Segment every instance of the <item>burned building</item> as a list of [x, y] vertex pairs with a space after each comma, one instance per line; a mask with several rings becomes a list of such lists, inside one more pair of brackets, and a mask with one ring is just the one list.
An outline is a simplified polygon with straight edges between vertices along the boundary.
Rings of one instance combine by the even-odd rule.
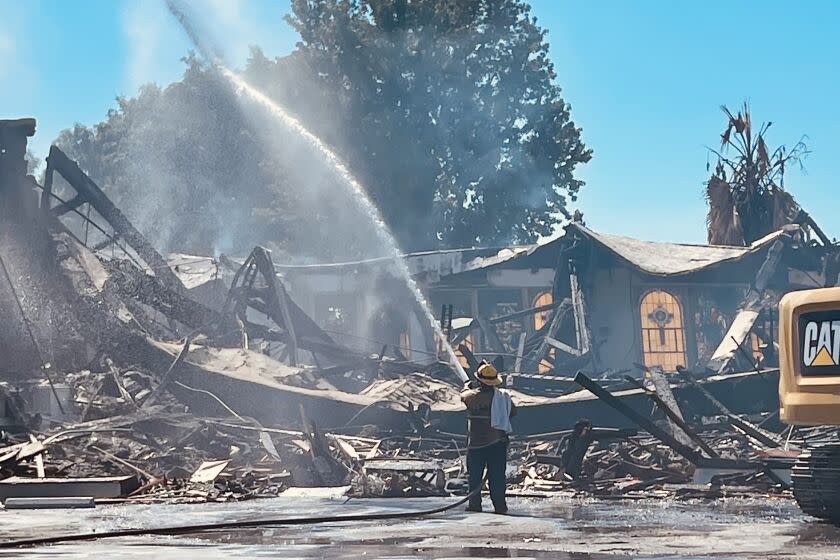
[[[451, 250], [408, 254], [404, 256], [452, 342], [480, 358], [502, 358], [508, 371], [529, 375], [570, 376], [576, 369], [616, 376], [641, 367], [675, 371], [677, 366], [715, 372], [775, 366], [775, 302], [786, 291], [824, 286], [837, 279], [826, 278], [825, 266], [837, 249], [818, 240], [808, 225], [793, 224], [746, 247], [651, 242], [597, 232], [579, 223], [571, 223], [562, 234], [533, 245], [488, 249]], [[400, 287], [389, 271], [389, 258], [357, 262], [299, 266], [276, 265], [296, 298], [319, 323], [349, 344], [377, 350], [384, 345], [398, 346], [402, 355], [431, 355], [438, 350], [430, 330], [407, 296], [400, 298]]]
[[[0, 438], [8, 438], [0, 456], [0, 483], [30, 485], [32, 477], [114, 474], [119, 480], [115, 494], [126, 497], [129, 478], [138, 492], [179, 497], [272, 496], [291, 483], [302, 486], [353, 483], [361, 495], [440, 494], [445, 477], [459, 474], [464, 416], [459, 394], [463, 383], [391, 257], [352, 262], [305, 265], [273, 262], [270, 251], [257, 246], [246, 256], [161, 255], [98, 185], [56, 146], [49, 151], [42, 185], [27, 174], [23, 155], [36, 123], [25, 120], [0, 122], [0, 315], [5, 323], [0, 333]], [[403, 257], [434, 310], [447, 343], [457, 348], [466, 370], [474, 373], [479, 359], [493, 360], [511, 375], [518, 413], [516, 421], [525, 486], [548, 481], [560, 488], [556, 466], [575, 479], [605, 469], [643, 478], [644, 488], [662, 481], [661, 473], [679, 463], [667, 480], [688, 481], [695, 466], [763, 471], [767, 465], [724, 460], [718, 451], [685, 426], [688, 443], [677, 441], [648, 420], [651, 397], [668, 398], [676, 410], [692, 418], [720, 415], [769, 447], [777, 441], [730, 411], [754, 413], [763, 419], [778, 406], [774, 369], [775, 327], [774, 308], [781, 292], [836, 282], [836, 248], [803, 219], [746, 247], [720, 247], [648, 242], [599, 233], [575, 221], [562, 234], [531, 245], [419, 252]], [[668, 460], [633, 439], [639, 426], [670, 449]], [[584, 459], [597, 438], [626, 446], [605, 458], [602, 450]], [[531, 445], [532, 438], [562, 441], [566, 453], [544, 455], [555, 443]], [[660, 382], [654, 391], [640, 380], [639, 369]], [[670, 407], [672, 426], [686, 424]], [[688, 376], [664, 375], [686, 365]], [[690, 373], [718, 373], [698, 382]], [[394, 473], [414, 472], [406, 483]]]
[[[567, 230], [568, 256], [577, 273], [580, 289], [586, 304], [586, 328], [591, 334], [592, 365], [596, 370], [619, 371], [637, 364], [673, 372], [680, 366], [702, 371], [712, 364], [717, 372], [728, 359], [747, 358], [740, 366], [749, 368], [753, 360], [765, 360], [764, 365], [775, 366], [775, 306], [781, 294], [792, 290], [821, 286], [824, 282], [821, 272], [824, 252], [832, 249], [811, 243], [804, 228], [794, 225], [771, 234], [747, 247], [714, 246], [651, 242], [598, 233], [580, 224], [572, 224]], [[735, 339], [736, 347], [728, 345]]]

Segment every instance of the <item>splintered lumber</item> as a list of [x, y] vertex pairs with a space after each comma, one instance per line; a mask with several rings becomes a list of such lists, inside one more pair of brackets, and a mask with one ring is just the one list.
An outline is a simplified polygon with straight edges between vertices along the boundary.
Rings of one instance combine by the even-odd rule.
[[[536, 333], [539, 337], [537, 346], [529, 354], [527, 362], [534, 366], [534, 370], [538, 369], [539, 364], [544, 361], [551, 362], [548, 356], [550, 344], [549, 339], [555, 340], [558, 333], [567, 310], [573, 305], [567, 298], [554, 310], [551, 316], [551, 320]], [[552, 362], [552, 370], [554, 366]]]
[[614, 396], [607, 390], [581, 372], [578, 372], [575, 377], [575, 382], [588, 390], [605, 403], [625, 416], [689, 461], [696, 464], [700, 456], [698, 452], [680, 442], [660, 428], [649, 419], [641, 415]]
[[491, 351], [499, 353], [505, 352], [507, 351], [504, 345], [500, 339], [494, 326], [485, 318], [481, 316], [477, 316], [477, 321], [481, 331], [484, 336], [484, 340], [487, 344]]
[[574, 356], [581, 356], [582, 352], [576, 348], [574, 348], [556, 339], [546, 335], [545, 340], [548, 345]]
[[759, 316], [759, 310], [741, 310], [737, 314], [720, 344], [712, 356], [710, 362], [710, 367], [716, 371], [720, 372], [726, 367], [739, 351], [741, 345], [746, 339], [753, 328]]
[[178, 366], [184, 361], [190, 349], [191, 343], [191, 337], [187, 336], [181, 350], [161, 379], [159, 384], [149, 396], [140, 406], [141, 407], [147, 404], [151, 405], [155, 402], [164, 389], [165, 390]]
[[223, 325], [223, 318], [221, 314], [170, 288], [157, 277], [149, 275], [128, 261], [119, 260], [106, 263], [109, 274], [110, 285], [116, 288], [117, 293], [123, 298], [134, 299], [158, 311], [170, 319], [174, 319], [194, 329], [206, 329], [212, 325]]
[[27, 460], [36, 457], [45, 451], [45, 447], [43, 443], [34, 438], [31, 438], [29, 443], [24, 444], [19, 450], [16, 456], [16, 461], [18, 462]]
[[775, 448], [781, 446], [781, 442], [756, 426], [745, 420], [737, 416], [706, 390], [694, 377], [687, 369], [678, 366], [678, 370], [690, 384], [699, 390], [729, 421], [733, 426], [762, 444], [768, 447]]
[[781, 262], [783, 251], [789, 237], [782, 236], [773, 243], [768, 251], [764, 261], [757, 272], [753, 287], [749, 291], [739, 307], [739, 311], [720, 344], [713, 354], [707, 365], [708, 368], [719, 373], [723, 372], [732, 361], [737, 353], [742, 350], [741, 346], [748, 337], [763, 307], [762, 302], [762, 295], [767, 288]]
[[571, 301], [568, 298], [560, 301], [519, 311], [505, 315], [496, 317], [489, 320], [490, 325], [513, 320], [532, 315], [546, 311], [549, 311], [561, 306], [566, 306], [571, 305]]
[[[657, 387], [657, 392], [650, 391], [639, 381], [629, 376], [624, 377], [634, 385], [645, 391], [650, 398], [678, 429], [682, 431], [690, 440], [696, 444], [710, 457], [716, 458], [720, 455], [706, 443], [685, 421], [682, 416], [678, 413], [679, 409], [673, 410], [669, 404], [663, 399], [659, 393]], [[671, 392], [671, 398], [676, 407], [676, 402]], [[680, 442], [687, 444], [684, 440]]]
[[367, 473], [376, 473], [380, 474], [393, 473], [398, 473], [408, 477], [415, 478], [420, 481], [426, 481], [431, 479], [434, 487], [437, 491], [442, 491], [445, 486], [446, 479], [444, 471], [439, 461], [431, 460], [381, 457], [381, 458], [366, 459], [364, 462], [364, 468]]
[[522, 332], [520, 335], [518, 344], [516, 357], [514, 367], [514, 372], [518, 374], [522, 372], [522, 363], [527, 335], [527, 332]]
[[[35, 456], [36, 470], [38, 478], [45, 478], [45, 470], [43, 458], [43, 453], [39, 453]], [[39, 446], [43, 449], [45, 449], [43, 445], [35, 436], [30, 434], [29, 438], [31, 443]]]
[[190, 482], [199, 483], [213, 483], [229, 464], [230, 460], [218, 460], [216, 461], [206, 461], [202, 463], [190, 477]]
[[583, 291], [580, 286], [574, 262], [570, 260], [570, 267], [571, 271], [570, 276], [571, 298], [575, 319], [575, 325], [577, 345], [582, 354], [589, 352], [591, 336], [588, 327], [586, 319], [586, 308]]
[[95, 498], [109, 498], [126, 496], [139, 486], [135, 476], [123, 476], [79, 478], [27, 478], [15, 476], [0, 481], [0, 500], [5, 500], [12, 497], [20, 498], [45, 497], [68, 497], [89, 496]]

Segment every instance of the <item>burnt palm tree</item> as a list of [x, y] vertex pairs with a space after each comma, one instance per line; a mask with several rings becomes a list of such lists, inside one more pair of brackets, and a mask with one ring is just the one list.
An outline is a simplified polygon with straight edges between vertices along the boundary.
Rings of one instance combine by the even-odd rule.
[[721, 107], [728, 120], [726, 128], [721, 135], [721, 146], [719, 150], [709, 149], [718, 159], [706, 188], [706, 196], [709, 206], [707, 219], [708, 239], [709, 244], [730, 245], [747, 245], [773, 231], [795, 221], [801, 210], [793, 198], [784, 188], [784, 175], [787, 168], [794, 163], [800, 165], [809, 152], [803, 138], [790, 151], [783, 145], [770, 152], [765, 141], [765, 134], [773, 122], [762, 123], [756, 134], [752, 127], [749, 105], [745, 103], [741, 111], [734, 114], [725, 106]]

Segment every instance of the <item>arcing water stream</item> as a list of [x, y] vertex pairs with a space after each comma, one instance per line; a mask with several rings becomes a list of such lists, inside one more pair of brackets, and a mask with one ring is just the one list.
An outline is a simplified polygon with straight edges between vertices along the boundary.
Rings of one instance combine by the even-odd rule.
[[168, 8], [179, 22], [194, 45], [201, 53], [231, 84], [238, 94], [246, 96], [261, 106], [288, 129], [305, 139], [310, 146], [324, 157], [328, 165], [332, 167], [344, 187], [349, 189], [354, 199], [373, 223], [378, 237], [389, 254], [393, 255], [397, 272], [406, 284], [444, 348], [460, 379], [465, 382], [469, 379], [454, 351], [442, 331], [418, 285], [413, 278], [394, 237], [384, 220], [379, 210], [370, 198], [364, 188], [353, 175], [337, 154], [299, 121], [288, 113], [272, 100], [225, 66], [216, 56], [209, 55], [207, 50], [199, 39], [183, 11], [176, 6], [174, 0], [167, 0]]

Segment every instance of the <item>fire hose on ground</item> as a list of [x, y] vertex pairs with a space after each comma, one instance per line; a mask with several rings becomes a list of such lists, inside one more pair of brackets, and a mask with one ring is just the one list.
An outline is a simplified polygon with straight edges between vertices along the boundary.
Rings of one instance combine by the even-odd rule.
[[481, 492], [484, 482], [480, 486], [461, 499], [451, 504], [427, 510], [386, 513], [378, 513], [313, 517], [274, 518], [177, 526], [123, 529], [101, 532], [80, 533], [37, 538], [21, 539], [0, 542], [0, 549], [28, 547], [111, 538], [154, 535], [161, 536], [183, 535], [217, 530], [240, 529], [274, 526], [298, 526], [328, 523], [385, 521], [425, 517], [446, 512], [464, 504], [477, 493]]

